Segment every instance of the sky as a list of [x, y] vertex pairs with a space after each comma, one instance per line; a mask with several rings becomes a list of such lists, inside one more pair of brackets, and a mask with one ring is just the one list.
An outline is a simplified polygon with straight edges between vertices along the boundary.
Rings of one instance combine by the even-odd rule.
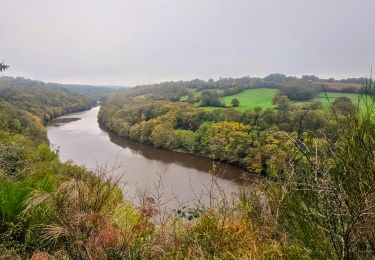
[[3, 75], [18, 76], [50, 82], [104, 85], [120, 85], [129, 86], [175, 80], [205, 79], [225, 77], [262, 76], [278, 72], [297, 76], [314, 74], [323, 78], [328, 77], [342, 78], [367, 76], [375, 62], [375, 0], [63, 0], [0, 0], [0, 60], [11, 66]]

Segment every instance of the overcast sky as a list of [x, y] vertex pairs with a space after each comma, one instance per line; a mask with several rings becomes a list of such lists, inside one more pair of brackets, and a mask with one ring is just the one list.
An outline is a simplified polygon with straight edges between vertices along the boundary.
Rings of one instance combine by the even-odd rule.
[[253, 76], [263, 76], [276, 71], [290, 75], [314, 74], [324, 77], [334, 76], [338, 78], [369, 75], [370, 65], [375, 65], [375, 0], [62, 0], [0, 0], [0, 61], [3, 60], [12, 67], [4, 75], [20, 76], [52, 82], [109, 85], [132, 85], [172, 80], [200, 78], [204, 79], [224, 77]]

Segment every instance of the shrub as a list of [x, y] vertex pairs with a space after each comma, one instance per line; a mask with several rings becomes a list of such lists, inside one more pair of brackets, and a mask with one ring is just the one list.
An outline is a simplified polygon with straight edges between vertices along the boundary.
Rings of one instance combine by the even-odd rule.
[[231, 103], [233, 107], [235, 107], [239, 106], [240, 102], [237, 98], [233, 98], [235, 99], [232, 99]]

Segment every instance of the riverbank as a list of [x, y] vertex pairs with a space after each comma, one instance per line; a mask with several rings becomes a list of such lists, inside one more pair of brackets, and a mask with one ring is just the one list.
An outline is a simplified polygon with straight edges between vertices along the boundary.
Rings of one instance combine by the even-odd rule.
[[158, 147], [153, 144], [149, 141], [142, 142], [142, 141], [136, 139], [132, 139], [129, 135], [120, 134], [115, 128], [111, 127], [110, 128], [104, 119], [100, 117], [100, 111], [98, 117], [98, 122], [100, 127], [102, 130], [112, 134], [112, 135], [116, 135], [120, 138], [126, 139], [133, 142], [137, 142], [160, 150], [166, 150], [172, 152], [191, 155], [200, 158], [204, 158], [220, 164], [229, 165], [236, 167], [238, 167], [241, 171], [241, 176], [239, 177], [243, 177], [243, 175], [247, 175], [249, 177], [253, 175], [255, 175], [250, 173], [249, 173], [247, 168], [242, 164], [238, 161], [232, 162], [234, 161], [224, 160], [219, 160], [215, 159], [210, 156], [200, 153], [193, 152], [182, 148], [175, 148], [172, 146], [162, 147], [158, 146]]
[[237, 176], [238, 178], [239, 179], [252, 176], [254, 175], [247, 172], [245, 168], [238, 164], [229, 162], [224, 160], [223, 161], [215, 160], [214, 159], [204, 155], [195, 153], [181, 149], [171, 149], [160, 147], [156, 147], [152, 144], [150, 143], [146, 143], [135, 140], [133, 140], [128, 137], [126, 137], [118, 135], [118, 133], [113, 130], [111, 130], [101, 123], [99, 123], [99, 127], [104, 131], [108, 132], [111, 137], [112, 135], [112, 140], [114, 135], [120, 138], [129, 142], [132, 142], [144, 145], [145, 146], [151, 147], [159, 151], [166, 151], [181, 154], [193, 156], [197, 158], [203, 158], [209, 160], [214, 164], [219, 164], [224, 166], [228, 166], [229, 165], [233, 167], [237, 167], [241, 172], [241, 176]]
[[[116, 169], [112, 174], [117, 177], [124, 176], [119, 184], [127, 198], [139, 205], [138, 196], [141, 191], [148, 193], [150, 197], [156, 197], [156, 193], [163, 193], [162, 200], [168, 204], [168, 208], [175, 208], [180, 204], [194, 205], [198, 194], [206, 194], [213, 180], [228, 193], [238, 193], [238, 189], [247, 182], [242, 178], [243, 174], [241, 169], [235, 166], [216, 162], [204, 157], [199, 157], [191, 154], [172, 151], [158, 148], [120, 137], [113, 133], [105, 131], [99, 127], [97, 117], [100, 107], [95, 107], [88, 111], [70, 114], [57, 119], [61, 122], [66, 120], [63, 118], [80, 118], [79, 120], [63, 123], [49, 125], [47, 133], [53, 149], [58, 148], [61, 161], [71, 161], [78, 165], [83, 165], [89, 169], [94, 169], [99, 165], [113, 165]], [[163, 186], [157, 191], [156, 183]]]

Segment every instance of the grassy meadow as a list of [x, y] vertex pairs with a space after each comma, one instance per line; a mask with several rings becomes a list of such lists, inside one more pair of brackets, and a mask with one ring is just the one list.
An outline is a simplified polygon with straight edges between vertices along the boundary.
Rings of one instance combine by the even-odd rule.
[[[276, 94], [278, 90], [277, 89], [261, 88], [255, 89], [248, 89], [240, 93], [234, 95], [228, 96], [223, 97], [222, 99], [226, 106], [222, 108], [220, 107], [211, 106], [201, 107], [204, 109], [211, 111], [217, 109], [221, 109], [232, 108], [231, 103], [232, 99], [236, 98], [240, 101], [240, 105], [234, 108], [240, 111], [245, 111], [257, 107], [261, 107], [264, 109], [273, 108], [272, 99]], [[356, 105], [360, 99], [360, 95], [352, 93], [328, 92], [321, 92], [318, 96], [313, 99], [313, 101], [321, 102], [322, 106], [326, 107], [333, 103], [336, 98], [341, 97], [347, 97]], [[301, 104], [306, 103], [312, 101], [306, 101], [302, 102], [293, 102], [293, 104]], [[365, 105], [362, 99], [360, 103], [360, 108], [363, 108]], [[199, 102], [195, 102], [195, 106], [199, 107]]]
[[321, 102], [322, 106], [328, 106], [334, 102], [336, 98], [341, 97], [346, 97], [350, 99], [355, 105], [358, 104], [359, 98], [360, 100], [360, 95], [352, 93], [347, 93], [329, 92], [325, 92], [327, 93], [322, 92], [313, 100], [316, 101]]
[[[231, 107], [231, 103], [232, 99], [237, 98], [240, 102], [239, 106], [235, 108], [240, 111], [244, 111], [258, 107], [262, 107], [263, 109], [272, 108], [272, 100], [275, 95], [277, 91], [276, 89], [260, 88], [255, 89], [248, 89], [240, 93], [234, 95], [228, 96], [223, 97], [223, 101], [225, 102], [226, 107]], [[226, 108], [220, 108], [212, 106], [208, 106], [203, 108], [209, 110], [222, 109]], [[195, 104], [199, 106], [199, 103]]]

